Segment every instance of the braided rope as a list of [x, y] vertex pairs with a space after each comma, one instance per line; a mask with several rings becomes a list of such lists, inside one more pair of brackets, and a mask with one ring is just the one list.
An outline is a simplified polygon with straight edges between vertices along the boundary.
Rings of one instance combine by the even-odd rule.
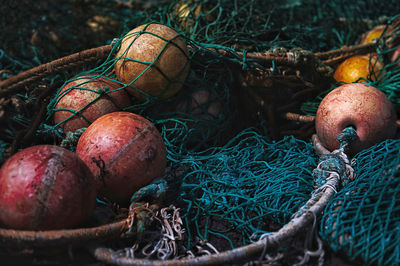
[[[60, 58], [48, 63], [33, 68], [0, 82], [0, 97], [6, 97], [17, 92], [26, 86], [45, 77], [65, 71], [94, 61], [99, 59], [103, 59], [108, 57], [112, 51], [113, 45], [105, 45], [100, 47], [86, 50]], [[345, 47], [339, 49], [326, 52], [312, 53], [306, 50], [292, 51], [284, 51], [277, 49], [263, 53], [257, 53], [237, 52], [233, 53], [223, 49], [205, 48], [211, 51], [216, 52], [227, 57], [239, 56], [257, 60], [267, 63], [273, 63], [281, 65], [295, 66], [308, 62], [307, 58], [316, 60], [328, 66], [333, 65], [357, 54], [363, 54], [371, 52], [376, 49], [376, 43], [360, 45]], [[321, 71], [327, 72], [323, 68]]]
[[[321, 177], [325, 178], [326, 183], [316, 189], [313, 194], [310, 200], [294, 214], [292, 220], [279, 230], [275, 232], [262, 235], [258, 241], [249, 245], [220, 253], [204, 256], [170, 260], [157, 260], [139, 259], [131, 257], [126, 257], [116, 256], [115, 251], [102, 247], [92, 247], [91, 251], [95, 258], [101, 261], [112, 264], [121, 265], [218, 265], [226, 263], [236, 263], [245, 261], [261, 253], [265, 253], [266, 249], [277, 247], [281, 243], [296, 235], [301, 230], [314, 221], [316, 217], [322, 212], [326, 205], [337, 191], [345, 179], [348, 179], [352, 175], [347, 168], [338, 167], [332, 171], [328, 171]], [[329, 154], [339, 161], [340, 166], [349, 164], [347, 157], [343, 152], [346, 147], [354, 138], [354, 132], [347, 132], [346, 128], [345, 137], [340, 140], [343, 142], [340, 149]], [[315, 149], [318, 154], [325, 154], [325, 152], [320, 150], [320, 145], [315, 145], [319, 143], [318, 137], [314, 137], [314, 143]], [[323, 260], [323, 251], [321, 247], [315, 255], [310, 251], [305, 254], [309, 256], [313, 255], [318, 256]], [[348, 138], [349, 133], [352, 134]], [[323, 155], [321, 158], [328, 155]]]
[[105, 45], [100, 47], [86, 50], [64, 57], [57, 59], [53, 61], [36, 67], [9, 78], [5, 80], [0, 82], [0, 97], [8, 96], [11, 94], [15, 94], [18, 90], [23, 88], [27, 85], [37, 81], [47, 76], [62, 72], [94, 61], [100, 59], [108, 57], [112, 49], [112, 45]]
[[[91, 251], [96, 258], [101, 261], [112, 264], [123, 265], [220, 265], [224, 263], [237, 263], [252, 257], [262, 252], [266, 243], [268, 243], [268, 248], [272, 248], [276, 247], [281, 243], [297, 234], [303, 228], [312, 222], [315, 214], [321, 213], [324, 208], [334, 194], [336, 192], [330, 187], [326, 187], [325, 190], [321, 191], [317, 197], [316, 203], [300, 216], [293, 219], [278, 231], [270, 234], [266, 237], [252, 244], [242, 247], [212, 255], [204, 256], [193, 258], [189, 258], [178, 260], [157, 261], [144, 259], [135, 259], [123, 257], [115, 257], [113, 250], [101, 247], [94, 247]], [[340, 180], [336, 180], [337, 184]]]
[[127, 228], [128, 226], [128, 218], [120, 221], [96, 227], [61, 230], [39, 231], [26, 231], [0, 228], [0, 245], [8, 247], [51, 247], [74, 244], [74, 243], [79, 244], [96, 240], [114, 239], [120, 237]]
[[353, 56], [357, 54], [366, 54], [371, 52], [375, 50], [378, 44], [374, 43], [369, 43], [367, 44], [357, 45], [345, 47], [338, 49], [325, 52], [318, 52], [314, 54], [319, 59], [324, 61], [324, 63], [328, 64], [332, 64], [329, 62], [333, 62], [333, 60], [344, 60], [343, 57], [347, 58]]
[[[295, 121], [303, 123], [313, 123], [315, 120], [315, 116], [311, 115], [303, 115], [295, 113], [289, 112], [288, 112], [284, 114], [284, 118], [288, 120]], [[396, 123], [397, 126], [400, 127], [400, 120], [397, 120]]]
[[[313, 54], [305, 50], [300, 50], [304, 53], [307, 53], [307, 55], [312, 56], [320, 60], [324, 63], [328, 65], [333, 65], [336, 60], [337, 62], [342, 61], [352, 56], [359, 54], [366, 54], [375, 51], [377, 44], [375, 43], [371, 43], [367, 44], [357, 45], [345, 47], [338, 49], [325, 52], [317, 52]], [[295, 66], [302, 62], [299, 59], [295, 52], [291, 51], [281, 51], [278, 49], [273, 51], [250, 53], [252, 52], [246, 52], [245, 54], [247, 58], [259, 60], [266, 63], [270, 63], [274, 62], [281, 65]], [[209, 50], [213, 51], [225, 56], [231, 57], [234, 55], [228, 51], [223, 49], [219, 49], [209, 48]], [[235, 52], [239, 56], [244, 56], [244, 52]]]

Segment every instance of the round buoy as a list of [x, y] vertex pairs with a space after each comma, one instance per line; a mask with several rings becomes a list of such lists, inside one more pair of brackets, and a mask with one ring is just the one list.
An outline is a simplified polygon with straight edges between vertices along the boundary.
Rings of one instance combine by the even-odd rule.
[[76, 152], [81, 159], [85, 162], [95, 176], [98, 192], [102, 195], [115, 202], [124, 203], [128, 201], [135, 191], [148, 184], [155, 178], [163, 176], [166, 165], [166, 149], [161, 136], [156, 127], [148, 120], [136, 114], [125, 112], [115, 112], [103, 116], [98, 119], [87, 128], [78, 141]]
[[120, 48], [116, 55], [117, 60], [115, 66], [115, 72], [118, 80], [130, 86], [128, 90], [131, 94], [140, 99], [145, 99], [147, 95], [163, 98], [169, 98], [178, 92], [181, 88], [189, 72], [188, 50], [185, 42], [181, 36], [174, 30], [167, 26], [159, 24], [146, 24], [138, 27], [132, 30], [122, 39]]
[[350, 145], [350, 153], [354, 154], [377, 143], [386, 139], [394, 137], [397, 129], [396, 122], [396, 113], [393, 106], [385, 94], [374, 87], [365, 84], [357, 83], [343, 85], [333, 90], [322, 100], [317, 111], [315, 123], [317, 134], [323, 145], [330, 151], [339, 148], [339, 142], [337, 138], [344, 128], [351, 126], [357, 131], [358, 139]]
[[346, 83], [361, 82], [366, 82], [360, 78], [372, 80], [376, 80], [380, 75], [380, 71], [383, 67], [383, 63], [382, 63], [374, 58], [370, 58], [367, 56], [356, 56], [349, 58], [342, 62], [337, 68], [334, 74], [334, 79], [339, 82], [341, 81]]
[[121, 88], [121, 84], [101, 76], [91, 75], [85, 75], [67, 83], [60, 91], [58, 94], [57, 101], [53, 118], [56, 125], [58, 124], [66, 132], [70, 131], [74, 132], [78, 129], [89, 126], [94, 121], [101, 116], [105, 114], [118, 111], [131, 105], [131, 101], [128, 94]]
[[84, 163], [73, 152], [54, 145], [40, 145], [23, 149], [8, 159], [0, 170], [0, 224], [8, 228], [27, 230], [46, 230], [71, 228], [80, 225], [92, 215], [96, 201], [96, 189], [93, 175]]

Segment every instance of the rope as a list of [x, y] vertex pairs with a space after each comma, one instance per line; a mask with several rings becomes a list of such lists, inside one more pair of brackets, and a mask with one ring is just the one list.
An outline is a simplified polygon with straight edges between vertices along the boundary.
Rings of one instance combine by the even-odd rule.
[[[294, 214], [290, 222], [283, 226], [279, 231], [262, 235], [258, 241], [249, 245], [220, 253], [192, 258], [188, 258], [168, 260], [152, 260], [136, 258], [129, 256], [120, 256], [116, 255], [120, 251], [115, 251], [99, 246], [90, 250], [97, 259], [107, 263], [122, 265], [216, 265], [224, 263], [237, 263], [252, 257], [261, 252], [265, 254], [267, 249], [275, 247], [279, 245], [284, 241], [294, 236], [302, 229], [312, 223], [315, 229], [317, 215], [320, 215], [323, 209], [330, 199], [337, 191], [343, 179], [347, 179], [349, 172], [345, 166], [349, 163], [347, 157], [344, 153], [344, 149], [355, 139], [355, 131], [350, 128], [346, 128], [340, 137], [341, 147], [330, 155], [339, 160], [339, 168], [335, 164], [333, 169], [328, 162], [327, 167], [328, 174], [320, 174], [320, 178], [325, 177], [325, 183], [317, 182], [318, 186], [312, 195], [311, 199]], [[298, 265], [304, 265], [313, 256], [318, 256], [322, 265], [324, 254], [322, 247], [322, 242], [317, 238], [319, 248], [315, 251], [310, 251], [310, 243], [306, 244], [305, 255]], [[162, 256], [158, 258], [165, 258], [171, 256], [171, 249], [168, 256]], [[329, 155], [322, 155], [321, 160], [326, 157]]]
[[[26, 86], [43, 78], [52, 75], [95, 61], [99, 59], [103, 59], [109, 57], [114, 48], [110, 45], [105, 45], [100, 47], [86, 50], [53, 61], [28, 70], [17, 75], [0, 82], [0, 97], [6, 97], [19, 91]], [[242, 52], [237, 52], [233, 53], [224, 49], [207, 48], [208, 50], [213, 51], [221, 55], [229, 57], [238, 56], [244, 58], [244, 56], [249, 59], [255, 59], [265, 63], [270, 63], [275, 62], [275, 64], [282, 65], [296, 66], [300, 62], [304, 65], [304, 62], [294, 60], [296, 58], [292, 52], [280, 53], [273, 52], [257, 53], [246, 52], [244, 55]], [[340, 49], [327, 52], [316, 53], [313, 55], [317, 58], [332, 58], [322, 61], [327, 65], [332, 65], [342, 61], [349, 57], [358, 54], [364, 54], [372, 51], [376, 48], [376, 44], [368, 44], [364, 45], [345, 47]]]
[[39, 66], [26, 71], [0, 82], [0, 97], [6, 97], [11, 94], [15, 94], [26, 86], [43, 78], [52, 75], [71, 69], [73, 69], [84, 64], [95, 61], [99, 59], [107, 58], [112, 50], [111, 45], [106, 45], [96, 48], [90, 49], [67, 56]]

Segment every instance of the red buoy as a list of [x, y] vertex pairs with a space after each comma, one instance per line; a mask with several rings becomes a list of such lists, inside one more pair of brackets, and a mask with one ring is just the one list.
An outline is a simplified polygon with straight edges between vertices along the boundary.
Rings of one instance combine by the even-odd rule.
[[113, 201], [122, 203], [128, 201], [135, 191], [152, 182], [152, 180], [163, 175], [166, 167], [166, 149], [161, 136], [156, 127], [148, 120], [136, 114], [125, 112], [116, 112], [102, 116], [89, 126], [79, 139], [76, 152], [81, 159], [86, 163], [94, 175], [97, 183], [98, 192], [102, 195]]
[[317, 111], [315, 123], [317, 135], [324, 146], [331, 151], [340, 147], [337, 137], [344, 128], [351, 126], [357, 131], [358, 139], [350, 145], [350, 154], [354, 154], [377, 143], [386, 139], [394, 137], [397, 129], [396, 120], [397, 119], [395, 109], [385, 94], [372, 86], [360, 83], [352, 83], [343, 85], [333, 90], [322, 100]]
[[20, 151], [8, 159], [0, 170], [0, 221], [1, 225], [9, 228], [27, 230], [46, 230], [70, 228], [80, 225], [92, 215], [96, 202], [96, 192], [94, 178], [85, 164], [72, 152], [57, 146], [49, 145], [39, 145], [30, 147]]
[[74, 132], [78, 129], [89, 126], [94, 121], [101, 116], [105, 114], [118, 111], [131, 105], [131, 101], [129, 95], [122, 89], [120, 84], [107, 78], [91, 74], [83, 76], [68, 83], [62, 88], [57, 99], [58, 101], [55, 107], [56, 110], [54, 114], [54, 123], [57, 124], [61, 123], [60, 126], [66, 132], [70, 131]]

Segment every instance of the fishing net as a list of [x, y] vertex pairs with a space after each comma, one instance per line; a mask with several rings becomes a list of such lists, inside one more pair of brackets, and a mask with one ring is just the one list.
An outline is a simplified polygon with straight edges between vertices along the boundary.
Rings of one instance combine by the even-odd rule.
[[[367, 1], [357, 4], [339, 0], [330, 2], [291, 0], [284, 1], [236, 0], [147, 1], [77, 1], [67, 2], [63, 8], [70, 8], [77, 24], [84, 25], [81, 30], [70, 28], [66, 18], [61, 19], [56, 13], [43, 21], [60, 21], [56, 30], [49, 30], [48, 24], [36, 25], [34, 33], [20, 28], [16, 34], [6, 30], [0, 33], [0, 78], [5, 82], [0, 91], [0, 157], [0, 164], [19, 149], [36, 144], [53, 143], [74, 150], [79, 137], [93, 121], [91, 110], [106, 104], [113, 111], [134, 112], [147, 118], [159, 129], [167, 149], [167, 169], [165, 176], [134, 194], [128, 211], [117, 207], [105, 199], [98, 199], [98, 206], [108, 207], [129, 216], [130, 225], [124, 245], [114, 245], [113, 257], [166, 259], [194, 257], [239, 248], [267, 238], [268, 234], [283, 227], [309, 208], [305, 208], [325, 184], [326, 172], [320, 169], [319, 157], [310, 141], [314, 129], [313, 118], [320, 102], [327, 93], [341, 84], [332, 78], [334, 68], [343, 60], [353, 55], [362, 54], [375, 55], [386, 64], [376, 79], [363, 80], [383, 91], [396, 107], [400, 105], [399, 96], [400, 75], [399, 60], [390, 63], [390, 57], [399, 45], [394, 37], [398, 35], [397, 1]], [[398, 264], [398, 241], [396, 213], [398, 140], [383, 142], [357, 155], [353, 165], [356, 175], [353, 181], [346, 181], [326, 208], [320, 224], [319, 237], [335, 251], [344, 251], [351, 259], [360, 258], [371, 264]], [[146, 35], [161, 45], [154, 58], [128, 58], [123, 42], [133, 45]], [[354, 46], [364, 32], [380, 24], [388, 25], [376, 43]], [[122, 62], [139, 65], [141, 70], [127, 83], [117, 78], [117, 67]], [[158, 62], [172, 48], [181, 56], [181, 66], [173, 73]], [[164, 81], [156, 94], [142, 89], [141, 82], [150, 72]], [[86, 95], [88, 101], [75, 108], [58, 105], [72, 92]], [[2, 25], [21, 19], [21, 14], [12, 7], [0, 11]], [[166, 36], [150, 29], [155, 22], [172, 27], [178, 33]], [[88, 50], [48, 66], [42, 64], [69, 54], [104, 44], [100, 49]], [[22, 79], [12, 80], [15, 75], [36, 66], [40, 67]], [[96, 88], [90, 87], [90, 82], [102, 79], [102, 85]], [[332, 167], [340, 172], [345, 163], [334, 162]], [[18, 35], [31, 37], [28, 43], [15, 39]], [[63, 11], [56, 3], [44, 9]], [[66, 125], [77, 121], [78, 125], [69, 130]], [[54, 116], [65, 115], [55, 123]], [[270, 253], [262, 255], [264, 261]], [[70, 51], [64, 43], [70, 43]], [[312, 238], [320, 239], [309, 232]], [[79, 11], [83, 6], [87, 12]]]
[[[95, 108], [98, 101], [110, 100], [114, 111], [131, 111], [147, 117], [156, 124], [164, 119], [170, 119], [165, 131], [178, 125], [183, 126], [179, 142], [174, 144], [182, 147], [182, 151], [191, 148], [214, 145], [222, 139], [222, 134], [229, 129], [235, 112], [230, 113], [230, 95], [229, 88], [234, 80], [231, 71], [217, 72], [217, 69], [226, 68], [226, 63], [211, 54], [207, 56], [207, 51], [197, 46], [191, 50], [190, 56], [180, 52], [189, 59], [178, 72], [177, 76], [181, 75], [181, 70], [188, 69], [190, 60], [191, 71], [184, 85], [181, 78], [174, 77], [160, 69], [156, 62], [165, 51], [176, 45], [174, 41], [179, 35], [170, 39], [166, 39], [145, 29], [153, 24], [147, 24], [144, 28], [133, 33], [136, 37], [130, 42], [134, 44], [137, 38], [143, 35], [149, 35], [165, 43], [157, 56], [150, 62], [133, 59], [126, 59], [125, 55], [115, 58], [110, 57], [103, 63], [94, 69], [81, 73], [77, 77], [67, 80], [50, 102], [47, 116], [49, 122], [57, 112], [69, 112], [60, 116], [66, 119], [59, 119], [57, 124], [43, 125], [46, 132], [51, 131], [61, 136], [60, 127], [70, 120], [79, 119], [84, 120], [83, 126], [87, 126], [94, 120], [87, 117], [91, 115], [90, 108]], [[115, 65], [120, 60], [137, 63], [144, 66], [135, 79], [125, 85], [117, 79], [114, 72]], [[151, 95], [136, 87], [136, 83], [141, 83], [144, 78], [152, 79], [145, 74], [151, 71], [157, 72], [159, 77], [163, 77], [167, 85], [161, 89], [158, 95]], [[76, 110], [76, 102], [71, 106], [58, 105], [71, 91], [88, 94], [88, 100]], [[182, 92], [175, 97], [169, 97], [163, 100], [163, 94], [176, 84], [183, 85]], [[121, 91], [126, 92], [123, 97], [129, 97], [129, 93], [137, 93], [137, 98], [132, 99], [133, 103], [123, 102], [124, 106], [121, 106], [122, 101], [117, 102], [118, 96], [112, 96]], [[91, 89], [87, 84], [100, 78], [104, 81], [100, 89]], [[113, 47], [112, 53], [117, 49], [124, 38], [120, 38]], [[213, 65], [208, 61], [215, 57]], [[73, 86], [67, 85], [74, 81]], [[71, 109], [73, 105], [75, 109]]]
[[[396, 62], [391, 62], [387, 60], [398, 46], [398, 40], [392, 37], [398, 35], [398, 29], [392, 30], [387, 26], [383, 29], [382, 33], [376, 41], [378, 44], [377, 52], [369, 55], [369, 59], [371, 63], [370, 69], [371, 71], [370, 75], [366, 78], [359, 78], [358, 82], [362, 82], [375, 87], [384, 92], [395, 106], [399, 106], [399, 95], [398, 88], [400, 80], [399, 69]], [[305, 102], [302, 104], [301, 109], [304, 114], [315, 115], [319, 105], [324, 96], [337, 87], [343, 84], [343, 82], [335, 82], [329, 89], [324, 91], [317, 96], [313, 101]], [[383, 68], [378, 71], [372, 71], [377, 63], [373, 61], [376, 56], [380, 62], [388, 62]]]
[[398, 211], [399, 201], [397, 194], [399, 190], [399, 140], [388, 140], [358, 154], [355, 158], [356, 166], [354, 167], [356, 178], [340, 191], [327, 206], [321, 222], [321, 237], [326, 240], [335, 251], [341, 251], [352, 259], [361, 258], [367, 265], [394, 265], [399, 263], [398, 251], [400, 238], [398, 230], [399, 224], [399, 215]]
[[240, 231], [241, 245], [249, 244], [251, 239], [258, 239], [261, 235], [270, 231], [271, 225], [267, 222], [270, 220], [281, 226], [288, 222], [292, 214], [307, 201], [313, 188], [312, 173], [310, 169], [315, 168], [317, 159], [311, 145], [296, 139], [289, 137], [275, 143], [268, 142], [261, 136], [251, 131], [241, 133], [225, 146], [211, 151], [210, 154], [197, 157], [181, 158], [180, 164], [187, 170], [183, 176], [181, 187], [181, 192], [178, 199], [183, 201], [187, 207], [182, 208], [181, 213], [187, 227], [187, 231], [190, 235], [197, 236], [204, 241], [216, 235], [226, 239], [226, 246], [230, 248], [236, 248], [228, 236], [237, 230]]

